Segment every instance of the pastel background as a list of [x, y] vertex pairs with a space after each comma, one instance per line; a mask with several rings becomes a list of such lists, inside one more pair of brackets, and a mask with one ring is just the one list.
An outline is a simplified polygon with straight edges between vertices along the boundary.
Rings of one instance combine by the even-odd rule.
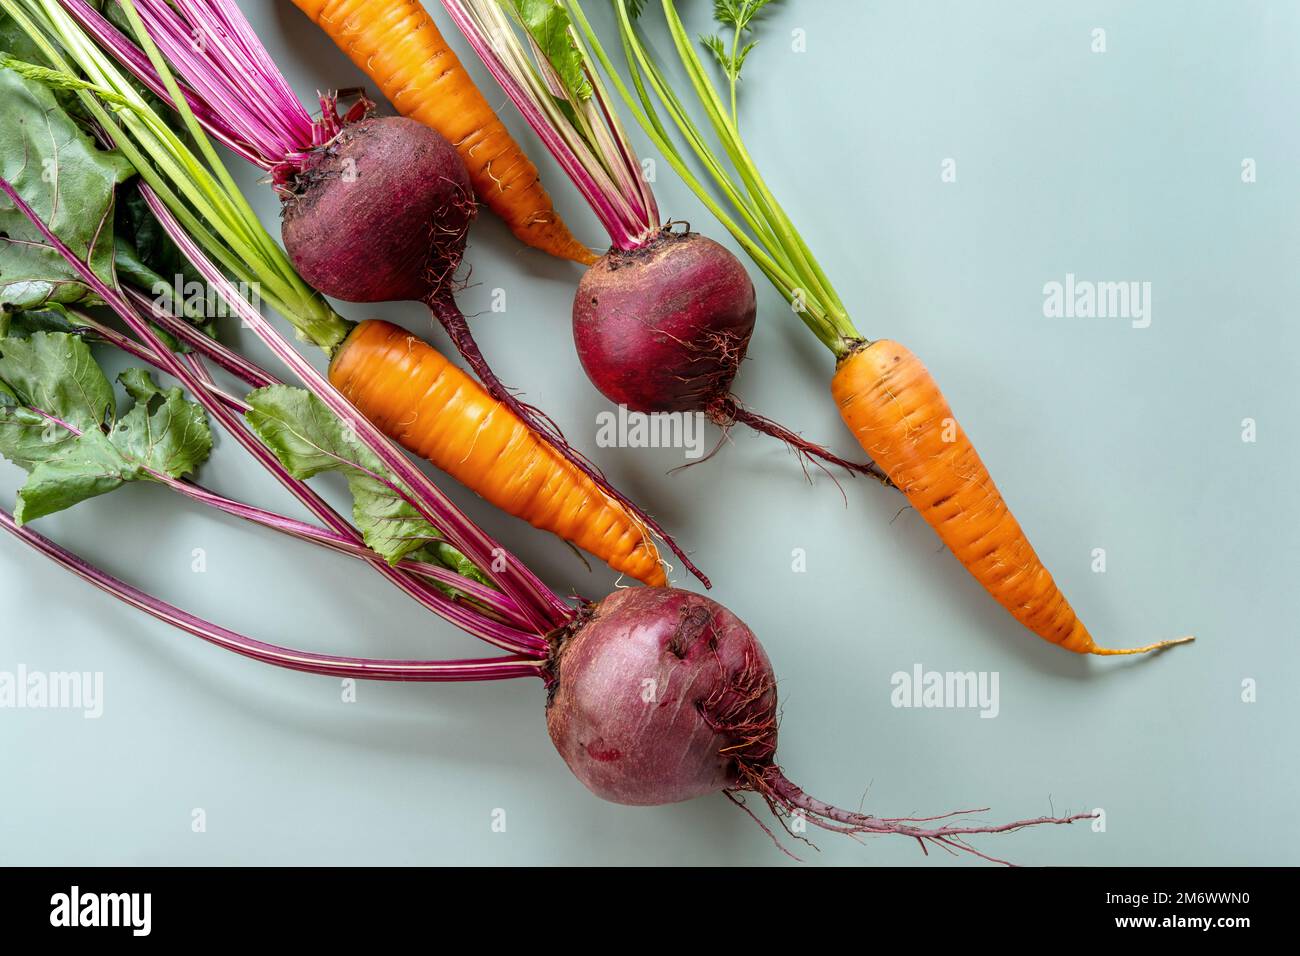
[[[495, 366], [694, 550], [721, 599], [761, 634], [782, 683], [781, 761], [791, 777], [822, 798], [890, 815], [989, 806], [988, 821], [1103, 807], [1107, 829], [1054, 828], [981, 841], [982, 849], [1028, 864], [1293, 864], [1297, 862], [1298, 496], [1296, 369], [1300, 353], [1300, 6], [1290, 2], [883, 2], [782, 0], [765, 21], [742, 90], [751, 149], [868, 335], [904, 341], [932, 368], [1041, 554], [1100, 642], [1118, 646], [1194, 632], [1200, 641], [1150, 660], [1079, 659], [1031, 637], [991, 602], [896, 496], [862, 480], [811, 479], [779, 444], [738, 430], [713, 460], [669, 477], [682, 451], [596, 449], [596, 414], [608, 406], [587, 382], [572, 351], [568, 316], [577, 269], [522, 247], [486, 212], [471, 237], [472, 284], [461, 300]], [[760, 830], [721, 796], [652, 810], [603, 804], [571, 777], [546, 738], [541, 684], [362, 685], [356, 704], [341, 703], [339, 683], [236, 659], [123, 608], [8, 539], [0, 543], [0, 669], [103, 671], [105, 714], [0, 709], [0, 864], [787, 864]], [[38, 529], [141, 586], [263, 640], [379, 656], [474, 656], [477, 646], [353, 563], [204, 512], [157, 487], [133, 486], [41, 522]], [[759, 284], [760, 324], [736, 390], [747, 403], [848, 454], [855, 450], [827, 394], [831, 361], [767, 285]], [[365, 80], [287, 0], [247, 0], [244, 6], [300, 95]], [[615, 578], [443, 479], [452, 496], [556, 587], [601, 596]], [[927, 669], [997, 671], [1001, 713], [893, 708], [890, 676], [920, 663]], [[1066, 277], [1151, 282], [1152, 323], [1043, 317], [1043, 286]], [[950, 864], [902, 839], [855, 843], [822, 835], [809, 865]], [[202, 480], [234, 496], [287, 508], [280, 491], [225, 440]], [[722, 240], [723, 231], [662, 164], [656, 191], [666, 214]], [[601, 231], [552, 162], [540, 161], [546, 183], [581, 239], [600, 246]], [[457, 36], [452, 41], [535, 159], [544, 152]], [[392, 319], [446, 345], [418, 305], [342, 309]], [[278, 203], [246, 167], [234, 168], [271, 228]], [[0, 497], [10, 506], [22, 473], [0, 464]], [[507, 312], [487, 311], [494, 288], [506, 290]], [[1106, 549], [1107, 573], [1092, 572], [1093, 549]], [[807, 572], [792, 572], [793, 549], [805, 549]], [[192, 572], [193, 549], [205, 550], [207, 573]], [[1094, 28], [1105, 29], [1106, 53], [1092, 53]], [[191, 832], [194, 809], [206, 812], [206, 833]], [[703, 31], [709, 5], [687, 1]], [[1256, 420], [1257, 441], [1242, 441], [1244, 418]], [[791, 50], [793, 30], [806, 31], [806, 53]], [[1254, 159], [1257, 182], [1242, 182], [1243, 160]], [[506, 833], [491, 830], [495, 809], [506, 810]]]

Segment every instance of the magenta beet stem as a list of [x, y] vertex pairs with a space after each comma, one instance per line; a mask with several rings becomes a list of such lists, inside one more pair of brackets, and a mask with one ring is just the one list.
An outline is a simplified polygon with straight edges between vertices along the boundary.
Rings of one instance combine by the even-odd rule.
[[[161, 370], [161, 361], [152, 349], [91, 318], [83, 313], [76, 313], [75, 324], [93, 333], [94, 338], [112, 346], [135, 358], [145, 362]], [[222, 390], [213, 383], [208, 385], [205, 391], [214, 399], [237, 413], [242, 414], [248, 410], [247, 402]]]
[[[165, 371], [183, 384], [250, 452], [308, 506], [328, 524], [341, 533], [356, 535], [355, 530], [306, 486], [290, 476], [273, 454], [242, 427], [242, 423], [218, 402], [210, 399], [200, 378], [167, 349], [147, 322], [140, 318], [118, 291], [109, 287], [57, 237], [5, 179], [0, 176], [0, 188], [101, 298], [117, 312], [139, 338], [149, 343]], [[467, 617], [468, 612], [433, 587], [397, 572], [377, 557], [369, 561], [375, 569], [428, 608], [483, 639], [513, 651], [534, 649], [546, 645], [542, 634], [567, 621], [573, 612], [549, 591], [544, 591], [562, 611], [536, 633], [526, 633], [526, 646], [517, 645], [513, 629], [507, 629], [485, 616]], [[278, 342], [286, 353], [314, 375], [314, 370], [231, 288], [224, 276], [202, 255], [152, 192], [146, 189], [142, 193], [185, 254], [187, 244], [202, 260], [194, 263], [232, 305], [243, 305], [241, 313], [247, 321], [250, 315], [270, 332], [271, 343]], [[381, 456], [385, 446], [399, 463], [418, 475], [433, 492], [434, 502], [445, 502], [450, 514], [491, 546], [495, 544], [442, 496], [427, 479], [381, 437], [368, 441], [368, 447]], [[489, 568], [459, 543], [436, 512], [412, 493], [404, 496], [423, 516], [447, 535], [448, 540], [480, 568]], [[362, 427], [374, 428], [338, 395], [343, 418], [352, 422], [359, 438], [368, 439]], [[501, 588], [518, 601], [519, 592]], [[528, 625], [536, 626], [531, 614]], [[326, 381], [323, 387], [335, 392]]]
[[138, 289], [126, 288], [124, 292], [129, 299], [158, 325], [194, 351], [204, 355], [224, 370], [238, 378], [253, 389], [281, 384], [278, 379], [218, 341], [204, 334], [185, 320], [174, 315], [161, 304], [152, 300]]
[[573, 610], [541, 581], [525, 564], [482, 531], [434, 485], [430, 479], [401, 452], [247, 302], [179, 224], [163, 202], [150, 189], [142, 188], [142, 194], [158, 219], [185, 256], [259, 338], [337, 417], [350, 424], [356, 437], [405, 485], [391, 487], [421, 515], [443, 533], [448, 541], [505, 592], [515, 598], [533, 622], [540, 636], [572, 619]]
[[[267, 171], [319, 143], [317, 125], [293, 93], [238, 8], [224, 0], [135, 0], [136, 9], [150, 36], [184, 82], [185, 96], [200, 122], [209, 133], [248, 160]], [[166, 87], [143, 51], [84, 0], [60, 0], [66, 11], [155, 95], [170, 102]], [[322, 121], [329, 124], [336, 119], [328, 116]]]
[[[83, 0], [60, 0], [65, 10], [107, 51], [111, 54], [138, 80], [152, 93], [165, 101], [170, 101], [170, 95], [145, 53], [96, 10]], [[199, 122], [209, 134], [243, 158], [266, 169], [263, 152], [249, 142], [224, 118], [182, 81], [181, 90]]]
[[[209, 506], [224, 513], [298, 539], [326, 547], [337, 552], [369, 560], [377, 556], [354, 536], [318, 527], [295, 519], [222, 496], [194, 482], [173, 477], [146, 466], [145, 472], [154, 480], [192, 500]], [[506, 595], [443, 567], [422, 562], [405, 561], [396, 565], [399, 569], [435, 580], [464, 592], [505, 617], [518, 612]], [[30, 410], [75, 436], [83, 434], [80, 429], [37, 407], [28, 405]], [[507, 636], [520, 643], [520, 649], [543, 651], [547, 648], [544, 640], [534, 643], [524, 640], [532, 636], [525, 633]], [[472, 632], [475, 622], [467, 621], [459, 625]]]
[[[332, 531], [226, 499], [204, 490], [204, 494], [216, 500], [208, 502], [222, 510], [297, 538], [366, 560], [374, 558], [376, 554], [361, 542], [355, 534]], [[439, 565], [403, 559], [396, 565], [397, 569], [456, 588], [499, 615], [504, 622], [525, 631], [529, 624], [515, 601], [507, 595]], [[77, 322], [91, 330], [107, 343], [161, 370], [161, 360], [153, 350], [86, 316], [78, 315]], [[155, 319], [175, 323], [164, 327], [176, 332], [185, 331], [196, 344], [206, 343], [246, 364], [253, 372], [240, 377], [255, 387], [277, 382], [274, 378], [184, 322], [156, 309], [152, 313]], [[249, 408], [246, 402], [217, 388], [197, 355], [190, 355], [189, 361], [206, 392], [237, 415], [243, 415]], [[319, 517], [329, 506], [311, 492], [306, 499], [301, 492], [309, 490], [304, 482], [286, 475], [288, 490]], [[242, 420], [233, 416], [229, 419], [205, 404], [205, 408], [230, 432], [247, 433]], [[137, 302], [148, 304], [147, 297], [130, 288], [125, 293]], [[187, 494], [201, 486], [181, 482], [182, 490]], [[539, 638], [525, 645], [536, 648], [545, 647]], [[261, 384], [254, 376], [266, 380]]]
[[[368, 548], [354, 527], [304, 482], [289, 475], [270, 450], [252, 434], [241, 417], [221, 407], [205, 406], [224, 428], [292, 494], [332, 530], [326, 531], [307, 525], [305, 531], [280, 527], [276, 529], [358, 556], [385, 578], [425, 607], [472, 635], [509, 651], [525, 653], [544, 653], [548, 646], [545, 639], [529, 631], [529, 621], [512, 597], [445, 569], [405, 561], [394, 568]], [[491, 608], [500, 621], [485, 618], [478, 608], [463, 606], [427, 582], [409, 576], [418, 567], [421, 578], [435, 578], [477, 598]], [[212, 379], [196, 356], [188, 356], [196, 376], [206, 385]], [[250, 520], [257, 520], [255, 516], [239, 514]]]
[[[346, 531], [321, 529], [285, 516], [221, 496], [197, 484], [145, 467], [145, 472], [155, 481], [195, 501], [230, 515], [287, 535], [357, 556], [373, 563], [381, 561], [348, 526]], [[398, 584], [420, 602], [468, 632], [512, 651], [545, 652], [548, 644], [536, 636], [501, 623], [484, 621], [476, 609], [462, 608], [441, 592], [419, 581]], [[516, 610], [505, 595], [446, 569], [419, 564], [420, 573], [425, 577], [434, 577], [480, 599], [495, 611], [508, 615]], [[40, 408], [29, 405], [29, 409], [53, 424], [75, 436], [83, 434], [80, 429]], [[384, 564], [385, 575], [396, 580], [396, 571]], [[206, 373], [195, 369], [196, 374], [207, 380]], [[242, 429], [242, 423], [236, 418], [233, 423]], [[218, 408], [216, 414], [229, 414]]]
[[544, 661], [520, 655], [502, 658], [442, 661], [409, 661], [353, 658], [305, 652], [255, 640], [205, 620], [146, 593], [112, 576], [41, 535], [16, 523], [9, 512], [0, 508], [0, 527], [73, 573], [119, 600], [177, 628], [234, 653], [283, 668], [328, 676], [391, 681], [422, 681], [429, 682], [474, 681], [543, 676]]
[[485, 36], [459, 0], [443, 0], [443, 5], [464, 36], [521, 113], [589, 203], [593, 211], [607, 231], [614, 245], [622, 249], [633, 249], [640, 243], [639, 234], [645, 227], [637, 225], [633, 215], [623, 213], [605, 193], [595, 179], [586, 172], [578, 158], [513, 76], [502, 64], [489, 38]]

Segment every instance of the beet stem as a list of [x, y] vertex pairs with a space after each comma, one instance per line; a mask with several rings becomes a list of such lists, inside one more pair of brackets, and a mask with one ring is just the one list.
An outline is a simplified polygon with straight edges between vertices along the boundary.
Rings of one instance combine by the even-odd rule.
[[544, 661], [529, 655], [467, 660], [429, 661], [355, 658], [309, 652], [259, 641], [209, 621], [135, 588], [34, 531], [18, 524], [9, 512], [0, 508], [0, 528], [112, 597], [178, 629], [242, 656], [288, 669], [328, 676], [373, 680], [439, 682], [478, 681], [544, 676]]

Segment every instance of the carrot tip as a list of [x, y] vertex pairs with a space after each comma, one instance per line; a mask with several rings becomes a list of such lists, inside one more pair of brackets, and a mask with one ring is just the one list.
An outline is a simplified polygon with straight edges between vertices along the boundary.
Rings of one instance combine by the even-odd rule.
[[1195, 636], [1186, 636], [1178, 638], [1162, 641], [1135, 648], [1125, 649], [1115, 649], [1096, 647], [1090, 648], [1090, 653], [1101, 656], [1130, 655], [1141, 654], [1164, 649], [1172, 646], [1191, 642], [1195, 640]]

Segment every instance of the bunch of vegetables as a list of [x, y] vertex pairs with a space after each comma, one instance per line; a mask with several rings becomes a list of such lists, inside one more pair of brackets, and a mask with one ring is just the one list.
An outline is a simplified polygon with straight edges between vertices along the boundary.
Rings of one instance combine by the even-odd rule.
[[536, 167], [518, 145], [474, 83], [419, 0], [294, 0], [295, 5], [308, 16], [363, 70], [400, 113], [442, 133], [462, 157], [477, 196], [500, 216], [522, 242], [549, 254], [590, 266], [597, 258], [571, 235], [541, 184]]
[[[878, 467], [849, 461], [741, 404], [730, 392], [755, 328], [756, 304], [753, 285], [741, 263], [724, 247], [678, 223], [664, 221], [595, 66], [577, 38], [563, 5], [553, 0], [449, 0], [443, 6], [579, 190], [609, 235], [611, 249], [602, 257], [577, 257], [524, 233], [529, 244], [588, 265], [574, 297], [573, 328], [578, 355], [590, 380], [605, 397], [637, 413], [701, 412], [725, 429], [739, 423], [778, 438], [805, 459], [884, 479]], [[470, 144], [465, 161], [536, 172], [521, 150], [505, 133], [464, 70], [421, 5], [407, 0], [295, 0], [405, 113], [431, 125], [453, 142]], [[551, 220], [550, 200], [542, 192], [516, 191], [494, 176], [475, 187], [488, 203], [507, 202], [506, 220]], [[469, 361], [481, 361], [467, 328], [460, 327], [454, 337]], [[495, 381], [489, 367], [474, 366], [485, 382]]]
[[[394, 325], [374, 319], [355, 324], [336, 314], [318, 292], [346, 299], [424, 298], [460, 341], [464, 322], [452, 298], [452, 276], [459, 265], [474, 205], [460, 157], [438, 133], [408, 118], [369, 118], [365, 102], [340, 116], [333, 97], [322, 98], [322, 116], [314, 121], [295, 97], [232, 0], [143, 0], [122, 4], [118, 25], [83, 0], [3, 0], [3, 6], [34, 32], [45, 60], [67, 71], [72, 65], [123, 104], [106, 130], [141, 173], [148, 202], [167, 208], [199, 247], [236, 278], [257, 286], [263, 299], [330, 357], [330, 381], [383, 431], [504, 510], [585, 549], [618, 570], [654, 586], [667, 582], [654, 537], [665, 541], [690, 572], [709, 582], [655, 520], [635, 506], [551, 427], [492, 379], [488, 393], [428, 344]], [[290, 259], [263, 229], [209, 144], [204, 131], [266, 172], [284, 200], [283, 235]], [[200, 147], [196, 157], [164, 120], [165, 104], [182, 107], [183, 129]]]
[[[830, 390], [844, 421], [863, 448], [974, 577], [1014, 617], [1039, 637], [1074, 652], [1107, 655], [1143, 653], [1191, 640], [1185, 637], [1127, 649], [1098, 647], [1035, 552], [931, 374], [907, 347], [889, 339], [868, 340], [855, 326], [847, 308], [790, 218], [762, 177], [740, 131], [737, 89], [742, 70], [756, 43], [750, 37], [758, 17], [772, 0], [717, 0], [713, 13], [722, 31], [701, 41], [727, 84], [722, 94], [680, 16], [676, 0], [660, 0], [668, 36], [690, 87], [675, 90], [636, 26], [646, 0], [612, 0], [625, 65], [621, 73], [605, 52], [579, 0], [560, 0], [630, 111], [679, 176], [722, 223], [836, 361]], [[699, 124], [687, 103], [691, 100], [707, 125]], [[710, 145], [708, 133], [720, 144], [721, 152]]]
[[616, 105], [604, 87], [598, 71], [561, 3], [508, 0], [444, 0], [445, 8], [496, 79], [576, 185], [609, 235], [612, 247], [583, 274], [576, 291], [572, 315], [574, 342], [588, 378], [606, 398], [639, 413], [699, 411], [724, 428], [738, 422], [782, 440], [806, 458], [883, 478], [876, 466], [853, 464], [739, 403], [730, 388], [746, 355], [757, 317], [754, 286], [740, 261], [723, 246], [680, 223], [663, 222], [652, 189], [618, 119]]
[[[78, 197], [82, 210], [96, 212], [89, 241], [69, 244], [59, 218], [65, 183], [33, 175], [25, 155], [5, 151], [0, 190], [33, 232], [19, 242], [48, 261], [30, 280], [53, 286], [80, 285], [79, 304], [105, 304], [125, 330], [67, 310], [13, 312], [0, 346], [0, 452], [30, 472], [14, 513], [0, 512], [0, 523], [10, 534], [107, 593], [190, 634], [245, 656], [294, 670], [376, 680], [459, 681], [539, 677], [548, 686], [547, 721], [552, 741], [574, 774], [601, 798], [639, 805], [668, 803], [720, 791], [742, 806], [750, 793], [765, 802], [783, 825], [798, 820], [847, 836], [899, 834], [929, 845], [992, 859], [966, 841], [969, 836], [1082, 818], [1040, 818], [1000, 826], [970, 825], [952, 816], [889, 819], [840, 809], [814, 798], [790, 782], [776, 762], [777, 700], [771, 665], [750, 629], [715, 601], [676, 589], [628, 589], [596, 602], [567, 603], [475, 525], [265, 319], [192, 233], [205, 225], [172, 199], [190, 186], [222, 212], [236, 199], [210, 177], [130, 85], [112, 85], [102, 68], [74, 70], [65, 56], [78, 37], [45, 29], [4, 0], [49, 66], [8, 58], [0, 74], [37, 102], [45, 136], [115, 173]], [[112, 576], [29, 528], [28, 522], [134, 480], [150, 480], [197, 502], [299, 539], [359, 557], [423, 606], [505, 653], [479, 660], [402, 661], [331, 656], [263, 642], [204, 620]], [[111, 220], [117, 188], [133, 169], [145, 180], [144, 201], [175, 249], [291, 372], [299, 385], [283, 385], [182, 318], [146, 307], [95, 254]], [[191, 478], [211, 454], [213, 420], [310, 511], [318, 523], [298, 521], [218, 495]], [[94, 357], [92, 342], [117, 347], [179, 383], [163, 388], [146, 368], [132, 368], [118, 379], [131, 402], [124, 411]], [[355, 503], [350, 520], [333, 510], [306, 482], [325, 470], [345, 474]], [[146, 33], [139, 38], [201, 151], [212, 148]], [[243, 397], [221, 389], [210, 372], [212, 363], [257, 387]], [[247, 229], [240, 242], [261, 242]], [[145, 132], [170, 146], [149, 145]]]
[[[755, 48], [754, 27], [773, 0], [717, 0], [712, 7], [720, 31], [700, 39], [726, 86], [720, 92], [672, 0], [661, 0], [669, 37], [690, 89], [675, 90], [636, 27], [645, 0], [611, 0], [626, 70], [616, 69], [584, 12], [582, 0], [442, 0], [448, 13], [607, 228], [613, 248], [583, 275], [573, 312], [575, 344], [590, 379], [607, 397], [641, 411], [704, 409], [720, 422], [742, 421], [783, 438], [802, 453], [874, 475], [897, 487], [980, 584], [1022, 624], [1044, 639], [1075, 652], [1108, 655], [1141, 654], [1191, 640], [1183, 637], [1119, 650], [1096, 644], [1029, 542], [930, 373], [911, 351], [892, 339], [869, 340], [859, 332], [829, 278], [763, 178], [740, 133], [738, 91], [744, 64]], [[599, 75], [602, 69], [650, 139], [836, 360], [830, 390], [846, 424], [873, 462], [856, 466], [739, 405], [729, 393], [754, 326], [753, 287], [728, 250], [698, 235], [666, 229]], [[432, 88], [447, 66], [458, 89], [472, 85], [425, 13], [408, 0], [296, 0], [397, 103], [414, 89]], [[406, 42], [403, 57], [382, 57], [380, 41], [399, 24], [418, 24], [419, 40]], [[455, 109], [425, 109], [422, 118], [453, 136]], [[425, 64], [412, 56], [430, 42], [438, 47]]]

